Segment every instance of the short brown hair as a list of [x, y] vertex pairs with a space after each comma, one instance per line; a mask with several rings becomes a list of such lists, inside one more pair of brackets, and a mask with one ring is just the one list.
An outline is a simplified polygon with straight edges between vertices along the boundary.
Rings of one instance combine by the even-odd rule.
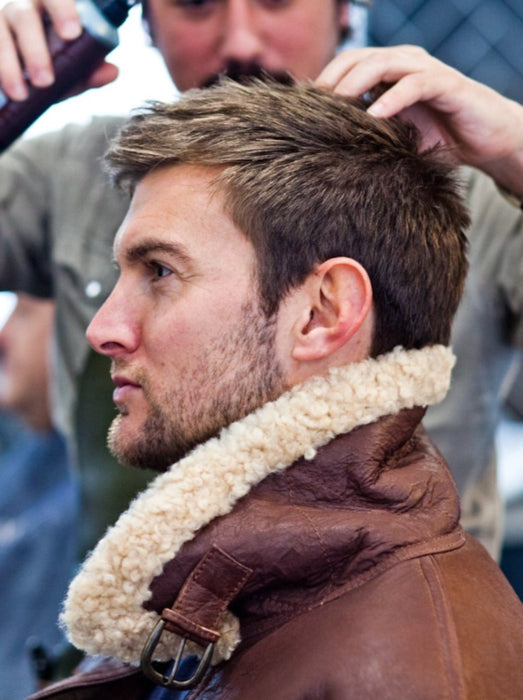
[[461, 295], [467, 266], [465, 230], [469, 221], [448, 157], [439, 149], [420, 153], [418, 130], [398, 119], [379, 120], [368, 115], [361, 103], [307, 84], [290, 86], [256, 81], [248, 86], [226, 81], [212, 89], [187, 91], [175, 104], [154, 103], [128, 121], [106, 155], [113, 180], [132, 189], [148, 172], [159, 167], [186, 164], [220, 168], [217, 181], [225, 196], [227, 210], [234, 222], [252, 242], [257, 256], [257, 274], [263, 307], [268, 316], [276, 311], [284, 294], [304, 281], [317, 265], [332, 257], [345, 256], [358, 260], [368, 272], [373, 288], [376, 319], [373, 355], [385, 352], [398, 345], [411, 349], [449, 341], [451, 323]]

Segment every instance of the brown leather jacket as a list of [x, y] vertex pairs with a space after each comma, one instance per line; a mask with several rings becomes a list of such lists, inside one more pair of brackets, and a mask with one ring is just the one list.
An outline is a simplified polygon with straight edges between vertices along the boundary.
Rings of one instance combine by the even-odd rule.
[[[523, 698], [523, 607], [487, 551], [460, 530], [457, 494], [449, 470], [419, 424], [424, 410], [414, 407], [338, 437], [320, 449], [313, 460], [302, 459], [262, 480], [224, 516], [213, 520], [191, 540], [152, 582], [148, 609], [175, 609], [166, 626], [205, 644], [206, 625], [217, 615], [215, 608], [226, 604], [240, 621], [241, 641], [229, 660], [212, 667], [188, 698], [240, 700], [370, 699], [381, 698], [504, 700]], [[74, 677], [33, 697], [67, 700], [121, 699], [145, 700], [154, 686], [135, 668], [104, 661], [92, 672]]]

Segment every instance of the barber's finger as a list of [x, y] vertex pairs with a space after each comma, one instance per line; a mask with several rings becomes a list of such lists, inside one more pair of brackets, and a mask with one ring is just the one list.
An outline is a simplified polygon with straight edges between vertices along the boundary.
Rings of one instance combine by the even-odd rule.
[[[39, 11], [32, 2], [22, 1], [8, 3], [2, 10], [3, 24], [10, 36], [9, 43], [15, 45], [17, 58], [21, 70], [25, 71], [26, 75], [33, 84], [39, 87], [45, 87], [53, 81], [53, 72], [42, 19]], [[9, 75], [14, 75], [12, 61], [7, 57], [11, 54], [5, 54], [4, 59], [8, 64]]]
[[340, 52], [325, 68], [317, 79], [318, 83], [332, 88], [357, 68], [384, 75], [391, 71], [404, 73], [419, 70], [425, 65], [436, 60], [421, 47], [409, 45], [400, 45], [392, 47], [369, 47], [357, 49], [350, 49]]
[[0, 15], [0, 87], [5, 94], [10, 98], [16, 100], [23, 100], [28, 96], [28, 92], [21, 65], [19, 61], [18, 54], [14, 40], [5, 22], [4, 18]]
[[118, 77], [119, 71], [117, 66], [108, 62], [102, 62], [88, 78], [84, 84], [83, 89], [89, 89], [102, 87], [114, 81]]
[[340, 81], [344, 77], [359, 63], [364, 60], [372, 53], [373, 49], [367, 48], [361, 49], [350, 49], [342, 51], [329, 62], [316, 79], [316, 85], [333, 89]]
[[343, 51], [332, 63], [331, 70], [326, 83], [324, 72], [317, 81], [344, 95], [356, 97], [364, 94], [385, 83], [392, 84], [411, 74], [416, 74], [436, 61], [421, 48], [409, 46], [399, 46], [391, 48], [370, 48], [363, 51], [359, 50], [349, 51], [345, 56]]
[[429, 99], [433, 92], [428, 93], [425, 88], [426, 75], [421, 74], [411, 74], [404, 77], [392, 85], [386, 90], [372, 103], [368, 109], [369, 114], [377, 117], [384, 118], [390, 117], [400, 113], [419, 102], [423, 102]]
[[54, 28], [57, 34], [64, 40], [71, 40], [76, 38], [80, 35], [82, 28], [75, 0], [42, 0], [41, 4], [51, 19]]
[[369, 108], [369, 113], [375, 116], [385, 118], [397, 114], [418, 103], [428, 104], [440, 113], [449, 115], [459, 109], [459, 94], [466, 86], [466, 80], [452, 69], [438, 71], [423, 71], [406, 75], [392, 84], [381, 94], [377, 98]]

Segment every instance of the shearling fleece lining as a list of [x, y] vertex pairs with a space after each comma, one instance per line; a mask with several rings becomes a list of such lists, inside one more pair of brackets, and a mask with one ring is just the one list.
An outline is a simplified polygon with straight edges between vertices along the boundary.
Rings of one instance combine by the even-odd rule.
[[[88, 653], [113, 656], [127, 662], [138, 663], [145, 641], [158, 621], [157, 613], [145, 610], [141, 604], [150, 597], [150, 583], [174, 557], [184, 542], [191, 540], [199, 530], [214, 519], [231, 511], [235, 503], [271, 472], [286, 468], [302, 456], [312, 460], [317, 450], [335, 437], [404, 409], [438, 403], [448, 390], [454, 357], [449, 348], [439, 345], [419, 350], [406, 351], [398, 347], [389, 354], [331, 370], [326, 376], [317, 376], [297, 386], [253, 413], [223, 429], [218, 436], [199, 446], [151, 483], [100, 541], [70, 586], [61, 619], [73, 644]], [[213, 663], [229, 658], [239, 641], [238, 623], [229, 612], [224, 619]], [[175, 655], [179, 641], [175, 635], [164, 635], [157, 649], [157, 659], [170, 659]]]

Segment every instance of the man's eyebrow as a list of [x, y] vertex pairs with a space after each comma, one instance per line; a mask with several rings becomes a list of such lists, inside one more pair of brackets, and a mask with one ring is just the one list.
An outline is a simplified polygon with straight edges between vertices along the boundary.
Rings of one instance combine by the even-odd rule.
[[161, 253], [177, 258], [183, 262], [189, 264], [192, 259], [184, 245], [176, 243], [171, 243], [161, 240], [153, 239], [149, 239], [126, 249], [123, 257], [129, 265], [141, 261], [149, 255]]

